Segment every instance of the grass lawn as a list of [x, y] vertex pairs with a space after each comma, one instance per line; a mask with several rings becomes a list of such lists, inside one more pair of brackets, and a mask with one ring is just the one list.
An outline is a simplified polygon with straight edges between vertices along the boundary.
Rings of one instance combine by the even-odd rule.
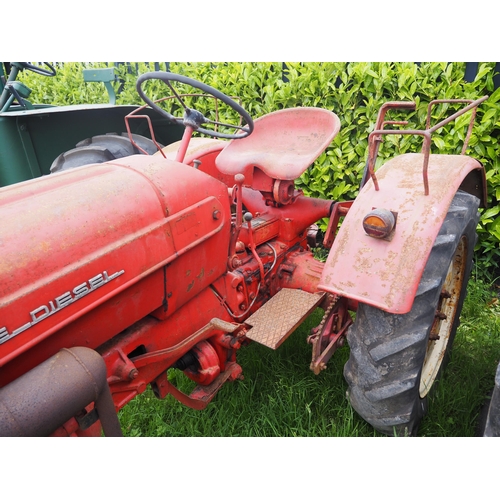
[[[119, 414], [124, 434], [128, 436], [258, 437], [285, 436], [335, 437], [382, 436], [353, 411], [345, 397], [347, 386], [343, 376], [343, 366], [349, 357], [349, 349], [347, 345], [335, 353], [326, 370], [316, 377], [309, 369], [311, 349], [305, 340], [312, 327], [318, 325], [323, 312], [318, 309], [276, 352], [255, 343], [241, 349], [238, 355], [238, 362], [243, 368], [244, 380], [225, 384], [205, 410], [197, 411], [185, 407], [170, 396], [163, 400], [158, 400], [149, 389], [126, 406]], [[489, 391], [493, 387], [495, 370], [500, 357], [500, 308], [497, 297], [483, 281], [471, 279], [459, 329], [447, 369], [429, 401], [429, 411], [420, 428], [419, 436], [451, 436], [462, 437], [475, 435], [478, 416]], [[189, 393], [193, 383], [180, 372], [171, 370], [170, 376], [180, 388]]]

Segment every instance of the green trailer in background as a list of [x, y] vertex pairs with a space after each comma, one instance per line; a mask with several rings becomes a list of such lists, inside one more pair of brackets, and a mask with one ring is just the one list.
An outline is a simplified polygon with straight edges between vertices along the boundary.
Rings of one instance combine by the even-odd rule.
[[[0, 64], [0, 187], [49, 174], [54, 171], [87, 163], [97, 163], [139, 152], [129, 141], [124, 118], [139, 106], [132, 105], [115, 105], [116, 99], [112, 84], [116, 79], [114, 68], [105, 68], [84, 70], [84, 81], [89, 82], [103, 82], [109, 93], [109, 104], [85, 104], [62, 106], [54, 106], [49, 103], [34, 104], [29, 101], [31, 90], [17, 79], [21, 71], [32, 71], [50, 77], [57, 77], [57, 69], [47, 63], [40, 67], [26, 62], [9, 62]], [[163, 145], [167, 145], [182, 138], [183, 127], [173, 124], [150, 109], [144, 109], [141, 113], [148, 116], [152, 121], [157, 141]], [[131, 120], [131, 128], [137, 142], [143, 149], [157, 151], [151, 140], [148, 123], [144, 120]]]

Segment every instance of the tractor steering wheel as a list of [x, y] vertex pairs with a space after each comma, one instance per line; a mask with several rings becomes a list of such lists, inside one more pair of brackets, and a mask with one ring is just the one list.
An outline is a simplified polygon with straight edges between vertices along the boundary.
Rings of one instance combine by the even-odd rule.
[[46, 76], [52, 77], [56, 75], [56, 71], [52, 65], [47, 62], [43, 62], [50, 70], [37, 66], [33, 65], [27, 62], [23, 62], [21, 63], [24, 69], [27, 69], [41, 75]]
[[[138, 78], [136, 86], [138, 92], [141, 97], [149, 106], [168, 119], [176, 123], [181, 123], [209, 136], [218, 138], [231, 139], [238, 139], [246, 137], [252, 133], [254, 126], [253, 120], [247, 112], [237, 103], [229, 97], [216, 89], [193, 79], [180, 75], [168, 72], [160, 72], [155, 72], [145, 73]], [[236, 125], [212, 121], [204, 117], [202, 113], [187, 107], [181, 97], [171, 85], [170, 81], [174, 81], [189, 85], [220, 100], [229, 106], [241, 116], [246, 123], [245, 127]], [[142, 84], [147, 80], [157, 80], [163, 81], [168, 86], [183, 108], [185, 113], [183, 118], [175, 117], [161, 108], [149, 98], [145, 94], [142, 88]], [[237, 133], [229, 134], [203, 128], [200, 125], [204, 123], [209, 123], [231, 128], [236, 129]]]

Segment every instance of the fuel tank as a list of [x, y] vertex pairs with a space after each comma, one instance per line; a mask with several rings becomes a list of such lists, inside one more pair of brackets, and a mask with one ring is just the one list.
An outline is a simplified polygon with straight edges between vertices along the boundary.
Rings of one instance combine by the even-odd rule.
[[136, 155], [106, 163], [85, 166], [0, 189], [0, 368], [0, 387], [65, 347], [82, 346], [95, 348], [151, 312], [158, 320], [168, 317], [226, 271], [231, 216], [227, 185], [191, 167], [157, 156]]

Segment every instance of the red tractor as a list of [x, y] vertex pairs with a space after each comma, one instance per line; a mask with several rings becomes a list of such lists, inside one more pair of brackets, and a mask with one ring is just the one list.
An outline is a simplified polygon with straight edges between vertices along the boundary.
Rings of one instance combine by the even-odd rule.
[[[183, 139], [151, 154], [138, 154], [69, 169], [0, 189], [0, 435], [121, 435], [116, 412], [150, 385], [158, 398], [171, 394], [190, 408], [204, 409], [225, 382], [239, 379], [243, 371], [237, 361], [237, 351], [253, 340], [276, 350], [313, 310], [322, 307], [325, 316], [307, 339], [312, 347], [311, 369], [318, 375], [336, 350], [347, 338], [351, 354], [343, 372], [349, 386], [349, 399], [355, 410], [381, 433], [414, 435], [426, 409], [427, 396], [453, 343], [472, 262], [479, 206], [486, 201], [483, 165], [466, 155], [430, 155], [431, 134], [458, 116], [477, 107], [486, 98], [465, 102], [463, 109], [432, 127], [429, 117], [425, 130], [386, 130], [385, 113], [392, 108], [415, 108], [413, 103], [389, 103], [382, 108], [369, 141], [369, 157], [359, 197], [349, 202], [308, 198], [293, 184], [330, 144], [340, 129], [340, 119], [331, 111], [315, 108], [291, 108], [271, 113], [254, 121], [233, 99], [200, 82], [170, 73], [154, 72], [140, 76], [136, 87], [143, 100], [166, 119], [184, 126]], [[238, 125], [215, 123], [188, 106], [172, 82], [187, 84], [224, 102], [243, 117]], [[374, 171], [379, 143], [385, 134], [414, 134], [424, 136], [422, 153], [397, 156]], [[176, 96], [184, 117], [176, 118], [148, 96], [143, 88], [155, 78], [164, 82]], [[182, 393], [167, 377], [170, 368], [182, 369], [197, 385], [190, 394]], [[330, 252], [325, 264], [314, 258], [312, 249], [320, 239], [315, 223], [324, 218], [330, 218], [322, 243]], [[140, 115], [140, 108], [127, 117], [127, 121]], [[219, 131], [222, 126], [234, 128], [231, 133]], [[213, 138], [192, 137], [195, 131]]]

